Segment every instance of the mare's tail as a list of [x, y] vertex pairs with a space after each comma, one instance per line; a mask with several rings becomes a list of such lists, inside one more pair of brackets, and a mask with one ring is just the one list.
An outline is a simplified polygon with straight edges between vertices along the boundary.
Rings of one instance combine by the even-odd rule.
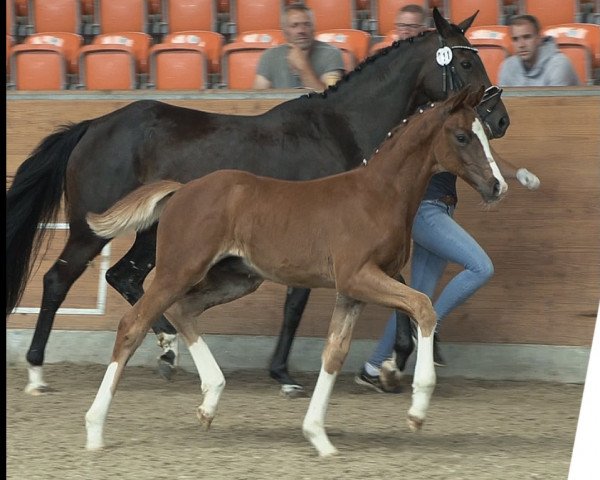
[[143, 230], [149, 227], [157, 221], [170, 196], [182, 187], [183, 183], [165, 180], [141, 186], [120, 200], [105, 212], [99, 214], [89, 213], [86, 218], [89, 226], [95, 234], [103, 238], [110, 239], [129, 232]]
[[19, 167], [10, 188], [6, 193], [6, 286], [7, 290], [6, 311], [7, 316], [19, 302], [25, 288], [35, 258], [38, 254], [43, 238], [48, 231], [44, 228], [38, 228], [38, 225], [56, 221], [64, 188], [67, 165], [71, 153], [89, 127], [90, 121], [84, 121], [77, 124], [64, 125], [43, 140], [26, 160]]

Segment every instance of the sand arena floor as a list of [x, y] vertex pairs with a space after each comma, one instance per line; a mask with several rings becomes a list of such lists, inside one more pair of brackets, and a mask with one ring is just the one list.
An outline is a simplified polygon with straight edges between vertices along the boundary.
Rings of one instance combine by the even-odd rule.
[[[26, 367], [7, 367], [7, 479], [99, 479], [215, 479], [369, 479], [402, 478], [409, 479], [480, 480], [567, 479], [583, 386], [567, 384], [475, 381], [440, 377], [423, 431], [413, 435], [404, 422], [410, 399], [409, 378], [404, 394], [379, 394], [354, 384], [351, 374], [338, 377], [327, 416], [328, 433], [341, 455], [328, 459], [318, 459], [311, 445], [302, 437], [301, 426], [310, 399], [287, 399], [278, 395], [278, 385], [267, 377], [266, 371], [226, 372], [227, 384], [217, 416], [208, 432], [200, 428], [194, 412], [201, 399], [198, 376], [180, 370], [171, 383], [163, 380], [149, 367], [128, 367], [110, 410], [105, 431], [106, 450], [94, 453], [85, 451], [84, 417], [99, 387], [106, 367], [59, 364], [46, 366], [46, 379], [56, 390], [39, 398], [24, 394]], [[317, 374], [301, 374], [296, 376], [312, 391]]]

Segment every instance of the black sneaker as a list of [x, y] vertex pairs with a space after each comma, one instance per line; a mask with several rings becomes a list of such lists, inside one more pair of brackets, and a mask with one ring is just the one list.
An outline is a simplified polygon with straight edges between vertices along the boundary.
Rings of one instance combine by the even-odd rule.
[[365, 386], [374, 390], [380, 393], [400, 393], [400, 388], [398, 388], [391, 390], [386, 389], [382, 384], [379, 375], [373, 376], [368, 374], [363, 366], [359, 374], [355, 376], [355, 383], [359, 385]]
[[434, 365], [439, 367], [443, 367], [447, 366], [447, 364], [443, 357], [442, 357], [439, 346], [440, 341], [437, 333], [435, 333], [434, 336], [433, 349]]

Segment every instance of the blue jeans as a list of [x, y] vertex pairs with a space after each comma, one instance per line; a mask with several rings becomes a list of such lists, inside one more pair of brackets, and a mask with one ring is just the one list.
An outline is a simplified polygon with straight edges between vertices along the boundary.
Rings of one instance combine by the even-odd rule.
[[[410, 286], [415, 289], [433, 298], [437, 284], [449, 261], [463, 266], [464, 270], [450, 280], [433, 304], [437, 317], [436, 330], [439, 330], [442, 320], [455, 308], [463, 303], [489, 280], [494, 272], [494, 267], [489, 257], [475, 239], [453, 219], [454, 208], [436, 200], [422, 200], [413, 223], [412, 237], [413, 243]], [[396, 317], [395, 312], [390, 317], [383, 335], [368, 362], [375, 367], [380, 367], [383, 361], [391, 357], [396, 337]]]

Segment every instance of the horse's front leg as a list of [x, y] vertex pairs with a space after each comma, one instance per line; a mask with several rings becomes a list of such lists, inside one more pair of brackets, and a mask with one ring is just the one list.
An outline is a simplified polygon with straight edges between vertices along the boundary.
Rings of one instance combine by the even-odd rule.
[[[143, 295], [143, 282], [155, 265], [156, 239], [156, 224], [148, 230], [138, 233], [134, 243], [128, 252], [112, 267], [106, 272], [106, 280], [116, 290], [133, 306]], [[157, 338], [157, 342], [163, 352], [158, 358], [158, 371], [163, 378], [170, 380], [176, 364], [177, 351], [177, 331], [162, 314], [157, 321], [151, 327]]]
[[502, 175], [506, 179], [517, 179], [522, 185], [531, 190], [537, 190], [540, 185], [540, 180], [535, 174], [522, 167], [517, 167], [501, 156], [492, 148], [491, 151], [492, 155], [498, 166]]
[[409, 410], [407, 419], [410, 429], [414, 431], [420, 429], [426, 416], [432, 394], [435, 387], [436, 377], [433, 360], [433, 334], [436, 323], [436, 315], [429, 297], [388, 276], [376, 266], [369, 265], [362, 268], [360, 272], [350, 277], [342, 286], [338, 277], [338, 288], [350, 297], [359, 299], [368, 303], [374, 303], [406, 312], [410, 317], [415, 319], [418, 326], [418, 341], [417, 358], [412, 385], [413, 389], [412, 404]]
[[331, 443], [325, 431], [325, 418], [330, 397], [337, 376], [341, 369], [349, 350], [354, 326], [357, 319], [365, 306], [362, 302], [352, 299], [338, 293], [336, 297], [336, 303], [330, 325], [327, 339], [322, 358], [322, 367], [303, 424], [303, 434], [317, 450], [320, 456], [329, 456], [338, 452]]
[[294, 338], [310, 294], [310, 289], [289, 287], [287, 291], [284, 309], [284, 319], [278, 339], [277, 345], [270, 364], [270, 376], [281, 384], [281, 391], [282, 395], [292, 398], [306, 396], [305, 388], [292, 378], [288, 372], [288, 359]]

